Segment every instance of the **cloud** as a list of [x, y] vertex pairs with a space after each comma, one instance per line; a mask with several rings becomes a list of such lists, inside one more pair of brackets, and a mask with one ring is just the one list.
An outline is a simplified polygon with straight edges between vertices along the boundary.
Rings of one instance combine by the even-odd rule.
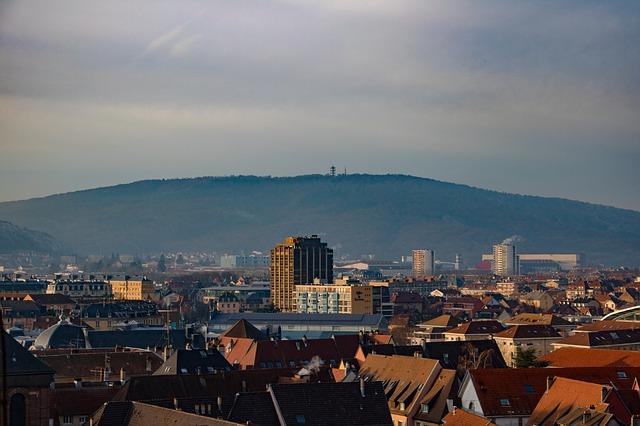
[[[640, 208], [637, 163], [640, 159], [640, 123], [635, 116], [640, 108], [640, 53], [634, 41], [640, 38], [640, 12], [633, 2], [601, 3], [574, 1], [551, 5], [534, 2], [403, 0], [395, 2], [342, 1], [238, 0], [231, 2], [182, 2], [63, 0], [54, 6], [44, 1], [5, 2], [0, 17], [0, 150], [29, 159], [15, 176], [49, 168], [52, 152], [64, 163], [93, 163], [92, 152], [102, 156], [95, 173], [116, 182], [137, 177], [116, 169], [110, 148], [127, 152], [120, 156], [150, 163], [150, 170], [171, 170], [174, 175], [190, 174], [197, 163], [203, 175], [211, 165], [201, 159], [216, 158], [216, 168], [210, 174], [234, 172], [284, 174], [313, 171], [297, 164], [333, 163], [336, 157], [348, 159], [348, 168], [363, 171], [411, 173], [509, 191], [562, 196]], [[6, 170], [13, 164], [0, 154], [0, 181], [9, 182]], [[66, 167], [59, 166], [46, 184], [68, 177]], [[32, 178], [20, 191], [38, 191]], [[12, 189], [2, 185], [0, 199]], [[78, 180], [87, 187], [98, 182]]]

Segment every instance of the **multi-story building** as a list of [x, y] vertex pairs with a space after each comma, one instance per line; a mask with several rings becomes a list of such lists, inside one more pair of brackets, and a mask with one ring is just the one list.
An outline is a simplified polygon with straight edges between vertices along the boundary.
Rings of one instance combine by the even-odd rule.
[[518, 350], [535, 350], [536, 356], [544, 356], [553, 350], [552, 343], [560, 341], [563, 337], [550, 325], [535, 325], [516, 325], [498, 333], [493, 336], [506, 362], [509, 367], [517, 367], [516, 362]]
[[[568, 271], [585, 264], [585, 255], [577, 253], [542, 253], [538, 254], [526, 253], [519, 253], [518, 256], [522, 273], [525, 269], [530, 273], [534, 272], [555, 271], [559, 270]], [[482, 254], [482, 261], [494, 262], [494, 254]]]
[[269, 265], [269, 256], [254, 254], [248, 256], [240, 255], [224, 255], [220, 257], [220, 266], [223, 268], [267, 268]]
[[110, 299], [112, 296], [112, 286], [104, 280], [97, 280], [90, 277], [89, 279], [59, 279], [48, 284], [46, 294], [62, 294], [71, 298], [79, 302], [89, 300], [99, 300]]
[[329, 313], [352, 314], [373, 314], [372, 287], [360, 284], [342, 285], [329, 285], [316, 284], [312, 285], [295, 285], [296, 310], [300, 313]]
[[412, 251], [413, 266], [412, 269], [414, 277], [421, 277], [434, 274], [434, 251], [429, 249], [420, 249]]
[[126, 276], [122, 277], [115, 277], [110, 279], [109, 282], [115, 300], [156, 300], [157, 296], [155, 292], [155, 286], [153, 282], [145, 277], [133, 277]]
[[495, 274], [501, 276], [511, 276], [519, 274], [519, 261], [515, 245], [500, 243], [493, 246], [493, 260], [492, 269]]
[[316, 279], [322, 284], [328, 284], [333, 282], [333, 250], [327, 247], [327, 244], [322, 242], [318, 236], [314, 235], [310, 237], [288, 237], [281, 243], [275, 246], [271, 251], [270, 277], [271, 293], [274, 306], [284, 312], [295, 312], [295, 285], [313, 284]]
[[270, 288], [268, 283], [255, 282], [248, 285], [223, 286], [209, 287], [201, 289], [200, 294], [204, 303], [210, 303], [217, 306], [218, 300], [226, 295], [231, 294], [240, 302], [239, 311], [244, 312], [250, 312], [269, 308], [271, 305]]

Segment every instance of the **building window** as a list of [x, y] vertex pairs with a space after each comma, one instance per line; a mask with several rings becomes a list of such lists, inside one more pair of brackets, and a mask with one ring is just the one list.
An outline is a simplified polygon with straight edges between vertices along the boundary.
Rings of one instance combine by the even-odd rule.
[[25, 395], [17, 393], [12, 396], [10, 400], [9, 415], [9, 426], [22, 426], [26, 425], [26, 404]]
[[524, 387], [525, 393], [526, 393], [530, 394], [535, 392], [535, 391], [533, 386], [529, 384], [525, 384]]
[[423, 413], [427, 413], [429, 412], [429, 408], [428, 404], [424, 403], [422, 404], [421, 405], [421, 412]]
[[628, 377], [626, 372], [624, 371], [617, 371], [617, 374], [618, 378], [623, 379], [627, 379]]
[[79, 416], [79, 422], [82, 424], [86, 423], [88, 419], [88, 417], [86, 416]]
[[71, 416], [63, 416], [62, 424], [71, 424], [73, 423], [72, 418]]
[[510, 406], [510, 402], [509, 399], [500, 399], [500, 405], [506, 407]]

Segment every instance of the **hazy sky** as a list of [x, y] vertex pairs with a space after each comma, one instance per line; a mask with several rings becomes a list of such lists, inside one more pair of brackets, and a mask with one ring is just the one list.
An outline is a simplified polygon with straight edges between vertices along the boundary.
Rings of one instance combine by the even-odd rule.
[[352, 172], [412, 174], [511, 192], [565, 197], [640, 210], [640, 1], [401, 1], [353, 0], [113, 1], [42, 1], [5, 1], [0, 4], [0, 201], [150, 178], [240, 174], [285, 175], [326, 172], [331, 164]]

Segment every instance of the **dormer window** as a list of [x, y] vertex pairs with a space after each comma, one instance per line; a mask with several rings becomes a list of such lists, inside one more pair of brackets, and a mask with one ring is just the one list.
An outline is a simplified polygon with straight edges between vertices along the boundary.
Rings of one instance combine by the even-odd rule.
[[617, 377], [621, 379], [627, 379], [628, 377], [627, 373], [624, 371], [617, 371]]
[[500, 405], [504, 407], [508, 407], [510, 406], [510, 402], [509, 399], [500, 399]]
[[428, 413], [429, 411], [429, 405], [427, 403], [423, 403], [422, 405], [421, 403], [421, 413]]

